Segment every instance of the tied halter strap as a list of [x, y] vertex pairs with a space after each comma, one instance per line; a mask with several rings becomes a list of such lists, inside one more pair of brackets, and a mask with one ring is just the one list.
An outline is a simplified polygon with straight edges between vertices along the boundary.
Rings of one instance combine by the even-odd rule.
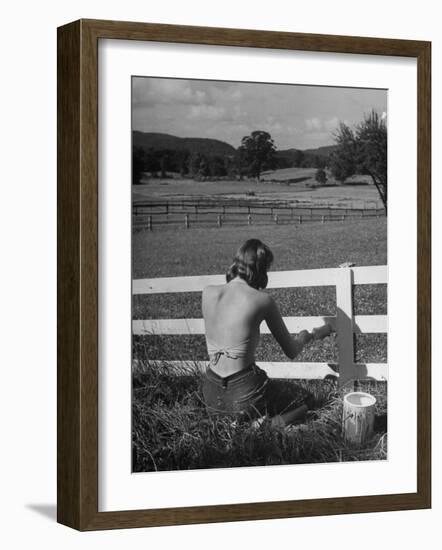
[[216, 365], [223, 354], [226, 357], [234, 360], [245, 357], [250, 353], [247, 348], [251, 338], [249, 338], [241, 342], [232, 346], [226, 347], [221, 347], [211, 343], [207, 339], [207, 348], [209, 355], [211, 358], [211, 364]]

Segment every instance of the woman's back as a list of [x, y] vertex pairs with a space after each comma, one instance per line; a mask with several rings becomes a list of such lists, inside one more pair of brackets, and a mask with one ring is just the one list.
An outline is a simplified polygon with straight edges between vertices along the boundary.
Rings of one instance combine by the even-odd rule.
[[245, 368], [254, 362], [256, 348], [259, 341], [259, 327], [263, 319], [267, 295], [251, 287], [242, 278], [236, 278], [224, 285], [206, 287], [203, 292], [202, 305], [208, 351], [211, 358], [211, 368], [220, 375], [226, 376]]

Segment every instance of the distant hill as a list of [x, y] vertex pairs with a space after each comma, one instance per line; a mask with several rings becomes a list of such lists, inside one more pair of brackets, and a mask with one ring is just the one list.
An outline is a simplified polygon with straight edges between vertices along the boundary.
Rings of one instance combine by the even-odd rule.
[[188, 151], [192, 153], [199, 153], [208, 155], [227, 156], [235, 154], [235, 148], [227, 143], [217, 139], [201, 138], [183, 138], [167, 134], [159, 133], [148, 133], [137, 131], [133, 131], [133, 147], [139, 147], [145, 150], [151, 149], [156, 150]]
[[332, 152], [336, 149], [337, 145], [329, 145], [327, 146], [323, 146], [316, 148], [312, 148], [308, 149], [300, 150], [293, 148], [282, 150], [277, 150], [277, 154], [282, 157], [292, 157], [297, 151], [301, 151], [304, 155], [326, 157]]
[[276, 155], [278, 166], [279, 168], [298, 167], [322, 167], [327, 161], [328, 156], [336, 149], [336, 145], [330, 145], [328, 146], [323, 146], [318, 148], [301, 150], [294, 148], [276, 151]]
[[336, 150], [337, 146], [338, 145], [327, 145], [329, 146], [324, 146], [313, 149], [309, 149], [303, 150], [304, 154], [321, 156], [322, 157], [326, 157], [331, 153]]
[[[203, 154], [225, 156], [231, 155], [235, 154], [235, 148], [229, 144], [220, 140], [208, 138], [193, 138], [185, 137], [183, 138], [168, 134], [160, 133], [133, 131], [133, 146], [145, 149], [162, 150], [166, 149], [180, 151], [198, 152]], [[336, 145], [329, 145], [316, 148], [301, 150], [304, 155], [326, 157], [336, 149]], [[277, 150], [277, 157], [291, 159], [298, 150], [294, 148], [282, 150]]]

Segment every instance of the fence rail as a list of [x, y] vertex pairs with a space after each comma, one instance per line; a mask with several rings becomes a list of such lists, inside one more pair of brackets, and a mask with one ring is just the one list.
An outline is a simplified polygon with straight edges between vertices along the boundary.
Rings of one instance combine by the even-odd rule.
[[262, 198], [252, 195], [246, 198], [236, 198], [227, 196], [213, 195], [175, 196], [166, 196], [168, 197], [148, 198], [135, 198], [133, 204], [133, 208], [168, 208], [166, 207], [181, 209], [195, 206], [200, 207], [220, 206], [233, 207], [246, 207], [250, 206], [261, 207], [280, 207], [289, 208], [293, 207], [314, 208], [319, 207], [324, 208], [357, 209], [368, 210], [366, 209], [382, 210], [384, 205], [378, 200], [338, 199], [332, 202], [331, 201], [316, 199], [314, 202], [303, 199], [290, 199], [292, 200]]
[[[289, 378], [320, 379], [329, 376], [338, 376], [340, 386], [353, 379], [366, 379], [387, 380], [387, 363], [369, 363], [363, 364], [354, 362], [354, 334], [371, 333], [386, 333], [388, 329], [388, 319], [386, 315], [353, 315], [352, 290], [353, 285], [380, 284], [387, 284], [387, 266], [364, 266], [357, 267], [270, 272], [268, 288], [280, 288], [324, 286], [336, 286], [336, 317], [322, 316], [285, 317], [284, 320], [290, 333], [299, 333], [302, 329], [310, 330], [326, 322], [331, 324], [336, 331], [338, 348], [339, 364], [316, 362], [260, 362], [260, 366], [273, 378]], [[133, 280], [132, 291], [134, 295], [166, 293], [201, 292], [204, 287], [210, 284], [221, 284], [225, 282], [225, 275], [211, 275]], [[132, 329], [134, 335], [183, 335], [204, 334], [204, 319], [150, 319], [148, 320], [133, 320]], [[200, 361], [166, 361], [169, 365], [182, 368], [206, 368], [208, 362]], [[264, 321], [261, 332], [268, 335], [270, 330]], [[153, 367], [161, 361], [149, 362]]]
[[182, 225], [187, 228], [194, 226], [213, 226], [232, 225], [280, 223], [280, 224], [295, 223], [342, 221], [350, 219], [380, 217], [385, 215], [384, 208], [351, 208], [339, 206], [304, 205], [285, 202], [234, 200], [229, 201], [221, 200], [184, 200], [179, 200], [160, 202], [137, 202], [133, 204], [133, 224], [135, 228], [145, 228], [149, 230], [166, 225], [177, 226]]

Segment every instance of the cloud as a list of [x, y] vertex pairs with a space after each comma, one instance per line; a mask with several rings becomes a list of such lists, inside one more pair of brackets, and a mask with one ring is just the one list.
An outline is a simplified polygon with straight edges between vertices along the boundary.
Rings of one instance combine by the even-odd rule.
[[314, 117], [305, 120], [305, 127], [307, 132], [317, 133], [332, 132], [338, 127], [339, 123], [339, 118], [335, 116], [325, 119], [318, 117]]
[[339, 121], [338, 117], [335, 116], [325, 121], [323, 126], [325, 130], [329, 132], [333, 132], [337, 129], [339, 125]]
[[181, 136], [208, 137], [222, 139], [237, 147], [242, 137], [257, 129], [269, 131], [278, 148], [306, 148], [334, 143], [333, 135], [341, 120], [352, 126], [362, 120], [363, 114], [374, 108], [381, 113], [387, 110], [385, 91], [307, 86], [268, 84], [148, 77], [135, 77], [133, 81], [133, 123], [135, 129], [148, 132], [157, 131]]
[[163, 104], [169, 104], [178, 105], [176, 104], [197, 105], [210, 103], [210, 98], [208, 92], [199, 88], [193, 81], [186, 81], [175, 79], [149, 78], [134, 78], [132, 85], [132, 95], [134, 107], [152, 107]]
[[214, 103], [220, 101], [224, 103], [238, 102], [242, 100], [244, 96], [243, 92], [240, 87], [242, 85], [237, 83], [231, 82], [220, 82], [215, 85], [211, 85], [209, 89], [210, 96]]
[[193, 119], [216, 120], [220, 120], [225, 118], [225, 109], [220, 106], [207, 105], [201, 104], [203, 105], [191, 105], [188, 112], [188, 118]]
[[319, 117], [314, 117], [305, 120], [305, 126], [307, 131], [309, 132], [313, 132], [321, 130], [322, 126], [322, 123]]

